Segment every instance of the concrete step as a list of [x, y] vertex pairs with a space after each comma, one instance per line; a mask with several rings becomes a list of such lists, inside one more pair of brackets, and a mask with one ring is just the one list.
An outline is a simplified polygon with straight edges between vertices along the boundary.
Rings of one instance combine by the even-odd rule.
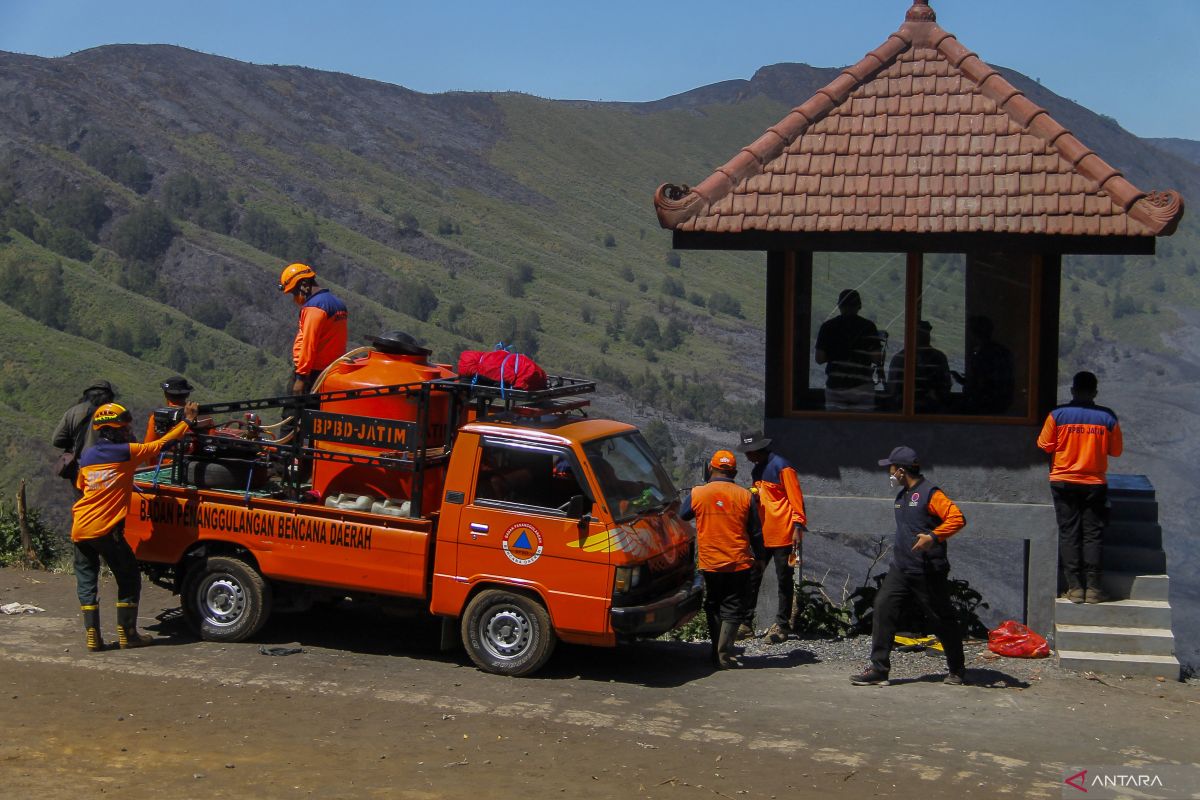
[[1060, 624], [1056, 624], [1055, 644], [1058, 650], [1169, 656], [1175, 656], [1174, 638], [1170, 629]]
[[1141, 497], [1119, 496], [1114, 496], [1110, 493], [1109, 499], [1110, 505], [1110, 517], [1112, 521], [1123, 520], [1133, 520], [1157, 522], [1158, 518], [1158, 504], [1156, 500]]
[[1111, 570], [1141, 574], [1163, 574], [1167, 572], [1165, 553], [1162, 549], [1119, 545], [1104, 545], [1102, 553], [1102, 566], [1105, 571]]
[[1168, 602], [1151, 600], [1118, 600], [1097, 604], [1075, 604], [1064, 598], [1058, 598], [1055, 602], [1055, 624], [1132, 627], [1143, 628], [1171, 628], [1171, 608]]
[[1123, 546], [1162, 549], [1162, 529], [1158, 523], [1138, 520], [1112, 520], [1104, 532], [1103, 539], [1105, 546]]
[[1169, 577], [1165, 574], [1140, 574], [1117, 572], [1103, 572], [1102, 577], [1102, 587], [1113, 599], [1126, 599], [1167, 601], [1169, 597]]
[[1080, 651], [1058, 650], [1059, 664], [1064, 668], [1079, 671], [1089, 671], [1114, 675], [1134, 675], [1154, 677], [1162, 677], [1172, 680], [1180, 680], [1180, 668], [1178, 660], [1173, 656], [1125, 654], [1113, 654], [1090, 651]]
[[1107, 478], [1110, 497], [1133, 497], [1147, 499], [1154, 499], [1155, 495], [1154, 487], [1147, 477], [1142, 475], [1108, 473]]

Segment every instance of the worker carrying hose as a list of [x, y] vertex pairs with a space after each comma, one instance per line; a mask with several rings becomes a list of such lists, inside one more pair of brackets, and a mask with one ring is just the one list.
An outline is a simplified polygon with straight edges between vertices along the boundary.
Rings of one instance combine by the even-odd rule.
[[74, 504], [71, 534], [74, 552], [74, 568], [88, 651], [104, 650], [104, 643], [100, 632], [98, 604], [98, 580], [101, 557], [107, 563], [117, 582], [117, 626], [120, 649], [148, 645], [152, 640], [137, 633], [136, 626], [141, 581], [135, 557], [124, 536], [125, 522], [133, 489], [133, 476], [139, 465], [158, 456], [164, 447], [183, 436], [195, 423], [199, 406], [188, 402], [183, 409], [184, 419], [158, 440], [137, 444], [131, 429], [132, 418], [129, 411], [119, 404], [110, 402], [100, 406], [94, 413], [91, 425], [96, 434], [96, 444], [84, 450], [79, 462], [78, 486], [83, 496]]
[[292, 393], [296, 395], [307, 394], [312, 390], [314, 381], [331, 363], [346, 352], [348, 336], [348, 313], [345, 303], [327, 289], [318, 287], [316, 273], [310, 266], [300, 263], [293, 263], [284, 268], [280, 277], [279, 288], [281, 292], [289, 294], [300, 308], [298, 329], [293, 343], [292, 354], [294, 367]]

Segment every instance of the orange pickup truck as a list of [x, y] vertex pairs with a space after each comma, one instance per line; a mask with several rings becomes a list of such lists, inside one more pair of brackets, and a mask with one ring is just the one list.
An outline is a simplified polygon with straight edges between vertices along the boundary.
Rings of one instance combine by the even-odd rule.
[[[252, 638], [269, 617], [273, 604], [302, 609], [314, 599], [341, 597], [412, 601], [443, 620], [443, 642], [457, 631], [472, 660], [483, 670], [510, 675], [531, 674], [548, 660], [557, 640], [601, 646], [660, 635], [687, 622], [699, 609], [702, 592], [694, 565], [695, 529], [678, 517], [678, 491], [635, 426], [585, 416], [578, 395], [594, 390], [594, 383], [551, 377], [550, 388], [535, 392], [467, 384], [424, 357], [381, 337], [374, 346], [349, 353], [327, 371], [312, 395], [203, 405], [210, 421], [158, 464], [137, 474], [125, 537], [150, 578], [180, 594], [184, 616], [201, 637], [219, 642]], [[260, 424], [253, 410], [282, 406], [295, 429], [280, 436]], [[245, 413], [224, 425], [211, 421], [223, 413]], [[155, 414], [165, 426], [171, 412], [164, 408]]]

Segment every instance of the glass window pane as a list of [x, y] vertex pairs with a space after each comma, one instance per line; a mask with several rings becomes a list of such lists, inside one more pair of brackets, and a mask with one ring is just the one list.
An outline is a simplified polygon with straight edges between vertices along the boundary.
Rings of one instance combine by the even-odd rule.
[[1024, 417], [1028, 414], [1031, 366], [1030, 361], [1032, 256], [999, 254], [947, 255], [928, 254], [924, 257], [918, 329], [919, 343], [915, 393], [915, 412], [929, 413]]
[[[796, 325], [807, 325], [806, 335], [795, 338], [806, 347], [795, 349], [794, 407], [800, 410], [824, 410], [842, 412], [898, 411], [900, 406], [887, 395], [886, 368], [890, 353], [903, 348], [906, 256], [901, 253], [813, 253], [808, 309], [796, 309]], [[798, 287], [797, 304], [805, 302], [804, 287]], [[807, 321], [800, 311], [807, 311]]]
[[564, 512], [572, 495], [586, 494], [581, 487], [573, 457], [566, 451], [528, 448], [486, 443], [482, 449], [479, 475], [476, 488], [476, 500], [510, 503]]

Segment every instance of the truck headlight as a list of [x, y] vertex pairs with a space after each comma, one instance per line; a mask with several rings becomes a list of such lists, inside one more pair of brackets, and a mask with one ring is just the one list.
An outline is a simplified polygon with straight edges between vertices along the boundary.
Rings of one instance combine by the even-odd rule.
[[616, 568], [614, 580], [614, 593], [620, 593], [629, 591], [637, 587], [642, 581], [643, 573], [645, 569], [645, 565], [639, 565], [635, 566], [620, 566]]

